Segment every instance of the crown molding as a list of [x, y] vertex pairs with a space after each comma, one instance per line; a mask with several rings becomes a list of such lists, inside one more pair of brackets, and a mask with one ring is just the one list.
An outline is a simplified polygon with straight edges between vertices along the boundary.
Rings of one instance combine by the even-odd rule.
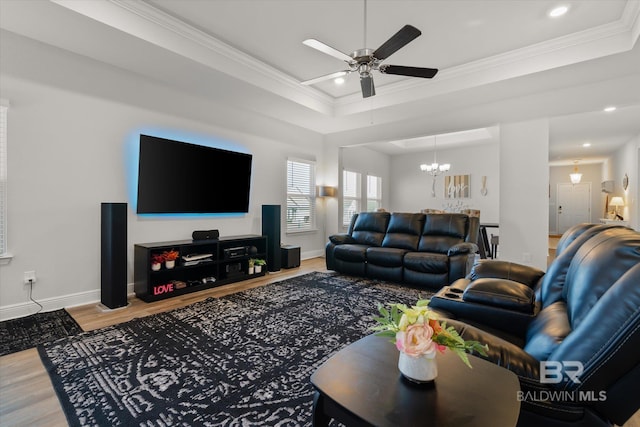
[[629, 50], [634, 46], [640, 34], [640, 0], [628, 0], [620, 18], [616, 21], [525, 47], [442, 70], [435, 80], [409, 79], [377, 87], [377, 96], [364, 102], [359, 92], [336, 98], [309, 86], [304, 86], [296, 79], [285, 73], [142, 1], [112, 0], [95, 0], [88, 2], [69, 0], [49, 0], [62, 6], [207, 66], [328, 116], [341, 117], [396, 105], [551, 69]]
[[333, 97], [313, 88], [301, 85], [298, 80], [257, 59], [170, 15], [142, 1], [112, 0], [93, 0], [89, 2], [70, 0], [50, 0], [51, 2], [74, 11], [129, 34], [234, 77], [317, 111], [329, 115], [333, 114]]
[[376, 103], [363, 103], [359, 93], [348, 95], [337, 99], [335, 104], [336, 116], [355, 114], [402, 103], [410, 102], [445, 93], [547, 70], [630, 50], [636, 42], [640, 33], [640, 0], [628, 0], [620, 19], [616, 21], [507, 52], [446, 69], [440, 71], [435, 80], [408, 79], [376, 88]]

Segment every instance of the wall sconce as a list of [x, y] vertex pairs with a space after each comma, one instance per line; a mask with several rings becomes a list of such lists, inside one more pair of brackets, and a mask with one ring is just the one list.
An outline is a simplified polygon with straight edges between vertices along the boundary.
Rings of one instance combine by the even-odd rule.
[[337, 189], [336, 187], [328, 186], [319, 186], [318, 185], [317, 190], [318, 197], [336, 197], [337, 195]]

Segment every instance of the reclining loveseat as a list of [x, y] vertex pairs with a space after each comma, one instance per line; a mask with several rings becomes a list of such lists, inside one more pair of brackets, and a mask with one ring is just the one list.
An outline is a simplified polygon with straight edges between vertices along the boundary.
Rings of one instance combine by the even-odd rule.
[[479, 226], [479, 218], [459, 213], [440, 213], [436, 214], [373, 212], [361, 212], [352, 218], [348, 233], [329, 236], [329, 241], [326, 246], [326, 268], [346, 274], [396, 282], [432, 289], [437, 289], [467, 275], [472, 267], [477, 249], [477, 242]]
[[431, 300], [430, 307], [441, 312], [448, 325], [454, 326], [464, 338], [488, 344], [489, 350], [486, 359], [512, 371], [519, 377], [521, 388], [521, 411], [518, 426], [598, 426], [623, 425], [640, 407], [640, 278], [640, 233], [621, 226], [582, 224], [567, 231], [558, 244], [557, 256], [546, 272], [531, 267], [498, 260], [480, 260], [468, 276], [442, 288]]

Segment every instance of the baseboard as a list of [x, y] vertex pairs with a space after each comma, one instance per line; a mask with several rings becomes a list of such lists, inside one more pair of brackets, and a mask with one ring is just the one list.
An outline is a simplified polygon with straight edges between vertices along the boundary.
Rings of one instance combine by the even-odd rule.
[[[43, 307], [42, 311], [45, 312], [82, 305], [99, 303], [101, 299], [100, 289], [43, 299], [36, 299]], [[27, 316], [36, 313], [40, 308], [38, 305], [28, 300], [27, 302], [0, 307], [0, 321]], [[127, 285], [127, 291], [128, 295], [133, 294], [134, 290], [133, 283]]]
[[314, 251], [310, 251], [301, 253], [301, 260], [305, 260], [320, 257], [324, 257], [325, 255], [324, 251], [322, 250], [318, 250]]
[[[83, 305], [99, 303], [101, 298], [100, 289], [45, 299], [36, 300], [43, 305], [42, 311], [51, 311], [59, 309]], [[39, 307], [31, 301], [7, 306], [0, 306], [0, 321], [26, 316], [34, 313], [38, 311]], [[301, 254], [301, 259], [309, 259], [319, 257], [324, 257], [325, 253], [321, 250], [305, 252]], [[134, 294], [134, 283], [127, 284], [127, 294], [130, 296]]]

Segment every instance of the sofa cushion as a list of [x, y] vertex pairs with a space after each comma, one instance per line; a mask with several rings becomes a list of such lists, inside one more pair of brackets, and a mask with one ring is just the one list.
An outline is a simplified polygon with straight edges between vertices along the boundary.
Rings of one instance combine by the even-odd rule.
[[366, 260], [366, 251], [370, 246], [366, 245], [352, 244], [343, 244], [335, 247], [334, 251], [334, 255], [336, 259], [349, 262], [360, 262], [364, 263]]
[[578, 250], [583, 246], [585, 242], [603, 231], [609, 229], [609, 225], [587, 224], [581, 224], [573, 227], [563, 235], [561, 239], [562, 245], [562, 250], [559, 242], [556, 252], [556, 257], [553, 262], [548, 268], [542, 280], [540, 287], [540, 294], [539, 298], [543, 308], [562, 299], [563, 291], [566, 281], [567, 272], [574, 257]]
[[508, 261], [489, 259], [481, 259], [474, 264], [469, 275], [469, 279], [474, 280], [482, 278], [498, 278], [510, 280], [524, 284], [532, 288], [534, 288], [545, 274], [545, 272], [537, 268]]
[[442, 254], [425, 252], [408, 252], [404, 258], [404, 268], [423, 273], [427, 273], [438, 274], [447, 273], [449, 268], [449, 258], [446, 254]]
[[408, 252], [406, 249], [375, 247], [368, 248], [366, 254], [368, 264], [374, 264], [379, 266], [392, 267], [399, 267], [403, 265], [403, 261], [404, 255]]
[[382, 244], [383, 247], [387, 247], [400, 248], [414, 251], [417, 250], [418, 243], [423, 226], [425, 217], [423, 214], [403, 213], [392, 213], [390, 219], [389, 224], [384, 238]]
[[548, 306], [541, 310], [528, 327], [524, 350], [540, 361], [546, 361], [549, 356], [567, 336], [571, 331], [567, 314], [566, 304], [561, 300]]
[[600, 298], [626, 271], [640, 263], [640, 233], [626, 228], [611, 228], [597, 234], [582, 245], [572, 260], [567, 275], [566, 284], [563, 290], [563, 295], [567, 305], [571, 328], [576, 329]]
[[533, 313], [534, 307], [534, 293], [531, 288], [521, 283], [506, 279], [482, 278], [474, 281], [469, 284], [465, 290], [463, 296], [464, 301], [477, 303], [501, 308], [509, 310], [514, 310], [529, 314]]
[[467, 234], [468, 222], [468, 216], [464, 214], [446, 213], [448, 214], [426, 214], [424, 227], [422, 233], [418, 246], [418, 250], [422, 252], [433, 252], [446, 254], [449, 248], [458, 243], [464, 242]]
[[357, 243], [372, 246], [381, 246], [384, 237], [386, 232], [390, 216], [390, 213], [386, 212], [363, 212], [358, 214], [358, 216], [355, 221], [352, 236]]

